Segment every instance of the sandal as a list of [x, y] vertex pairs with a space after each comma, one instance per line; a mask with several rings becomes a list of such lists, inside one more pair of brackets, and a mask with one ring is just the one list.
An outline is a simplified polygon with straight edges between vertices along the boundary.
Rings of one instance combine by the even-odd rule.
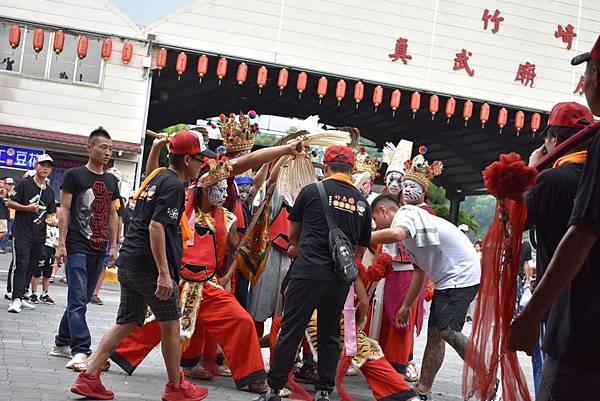
[[261, 379], [256, 381], [249, 384], [248, 387], [248, 391], [253, 393], [262, 394], [266, 393], [269, 389], [269, 387], [266, 379]]
[[417, 369], [416, 364], [414, 361], [410, 361], [407, 366], [406, 373], [402, 376], [404, 376], [406, 381], [409, 382], [418, 382], [419, 378], [419, 373]]
[[184, 368], [183, 371], [185, 376], [191, 378], [201, 380], [205, 380], [209, 381], [213, 379], [213, 375], [206, 369], [203, 366], [199, 365], [194, 366], [196, 367], [190, 368]]
[[289, 398], [291, 396], [292, 392], [291, 390], [285, 387], [284, 388], [280, 390], [280, 397], [285, 398]]

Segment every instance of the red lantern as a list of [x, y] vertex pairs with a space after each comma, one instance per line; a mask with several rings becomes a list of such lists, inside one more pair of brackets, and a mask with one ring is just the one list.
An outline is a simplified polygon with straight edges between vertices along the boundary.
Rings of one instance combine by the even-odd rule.
[[53, 50], [56, 55], [60, 54], [63, 51], [64, 47], [65, 35], [63, 30], [59, 30], [55, 32], [54, 37], [53, 46]]
[[399, 108], [401, 99], [401, 91], [397, 89], [392, 92], [392, 93], [390, 101], [390, 105], [393, 111], [393, 116], [395, 116], [395, 111]]
[[[131, 42], [127, 41], [123, 44], [123, 45], [121, 57], [122, 61], [124, 64], [128, 64], [132, 59], [133, 55], [133, 46]], [[166, 54], [165, 56], [165, 60], [164, 61], [166, 66]], [[166, 48], [165, 51], [166, 53]]]
[[328, 79], [322, 76], [318, 81], [317, 89], [317, 93], [319, 98], [319, 104], [321, 104], [323, 97], [326, 95], [327, 91]]
[[21, 28], [20, 26], [15, 24], [11, 26], [9, 36], [9, 43], [12, 48], [15, 49], [20, 46], [21, 32]]
[[221, 57], [218, 62], [217, 67], [217, 76], [219, 80], [219, 85], [221, 85], [222, 79], [226, 76], [228, 63], [227, 59], [223, 57]]
[[346, 82], [342, 79], [341, 79], [337, 82], [336, 87], [336, 98], [338, 102], [338, 106], [340, 106], [342, 100], [345, 96], [346, 92]]
[[180, 52], [177, 58], [176, 63], [176, 71], [178, 75], [178, 80], [180, 80], [181, 76], [185, 71], [187, 66], [187, 57], [186, 53], [182, 52]]
[[162, 47], [158, 50], [156, 58], [156, 64], [160, 76], [160, 72], [167, 65], [168, 50]]
[[473, 110], [473, 105], [472, 101], [468, 100], [464, 102], [463, 109], [463, 117], [465, 122], [465, 126], [467, 126], [468, 121], [471, 119]]
[[358, 108], [359, 104], [362, 100], [364, 95], [364, 84], [360, 81], [355, 84], [354, 91], [354, 98], [356, 105], [357, 110]]
[[77, 49], [77, 53], [78, 57], [81, 61], [83, 59], [87, 56], [88, 48], [88, 39], [87, 37], [82, 35], [79, 39]]
[[[109, 38], [107, 38], [103, 40], [101, 50], [101, 58], [105, 60], [106, 61], [111, 57], [112, 51], [112, 40]], [[56, 42], [56, 38], [55, 36], [55, 40]]]
[[486, 122], [489, 121], [490, 109], [490, 108], [489, 104], [485, 103], [481, 106], [480, 113], [480, 120], [482, 124], [482, 130], [484, 127]]
[[522, 111], [518, 111], [515, 116], [515, 127], [517, 131], [517, 137], [518, 135], [519, 137], [520, 131], [524, 126], [524, 119], [525, 117], [523, 112]]
[[283, 68], [279, 71], [278, 77], [278, 81], [277, 85], [280, 91], [280, 95], [281, 97], [283, 91], [287, 85], [288, 84], [288, 80], [289, 74], [287, 69]]
[[506, 126], [507, 123], [508, 113], [506, 108], [502, 107], [499, 111], [498, 114], [497, 122], [500, 128], [500, 134], [502, 133], [502, 129]]
[[298, 74], [296, 87], [299, 94], [299, 98], [301, 98], [302, 92], [303, 94], [306, 89], [307, 83], [307, 75], [305, 72], [301, 72]]
[[449, 124], [450, 118], [454, 115], [456, 106], [456, 100], [452, 97], [447, 100], [447, 102], [445, 108], [445, 114], [447, 118], [447, 124]]
[[434, 120], [435, 116], [435, 115], [439, 110], [439, 97], [436, 95], [431, 95], [429, 105], [429, 110], [432, 116], [432, 121]]
[[531, 119], [531, 129], [533, 133], [534, 137], [537, 130], [539, 130], [541, 123], [541, 116], [540, 114], [536, 112], [537, 113], [533, 113]]
[[419, 92], [413, 92], [412, 96], [411, 97], [411, 107], [410, 105], [413, 115], [413, 120], [415, 117], [416, 113], [419, 109], [420, 108], [421, 96]]
[[266, 67], [265, 66], [261, 66], [258, 70], [257, 77], [257, 84], [259, 88], [259, 95], [262, 91], [262, 89], [266, 84], [268, 75], [268, 71]]
[[44, 30], [40, 28], [36, 28], [34, 32], [33, 37], [33, 48], [37, 55], [43, 48], [44, 44]]
[[242, 62], [238, 67], [237, 71], [236, 78], [238, 85], [241, 85], [246, 81], [248, 68], [246, 64], [247, 63]]
[[199, 77], [199, 83], [201, 83], [204, 76], [207, 72], [208, 64], [208, 57], [205, 55], [201, 55], [198, 60], [197, 67], [197, 73]]
[[373, 95], [373, 103], [375, 107], [375, 112], [377, 112], [378, 106], [382, 103], [383, 97], [383, 88], [379, 85], [374, 88]]

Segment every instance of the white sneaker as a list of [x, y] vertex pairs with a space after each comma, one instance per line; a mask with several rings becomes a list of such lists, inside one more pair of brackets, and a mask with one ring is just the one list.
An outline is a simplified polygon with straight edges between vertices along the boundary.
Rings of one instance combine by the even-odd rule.
[[359, 374], [359, 370], [353, 365], [350, 365], [346, 372], [345, 376], [356, 376]]
[[13, 313], [20, 313], [22, 308], [22, 303], [21, 299], [17, 298], [13, 300], [12, 301], [8, 309], [8, 312]]
[[67, 345], [62, 346], [54, 345], [50, 353], [49, 354], [53, 356], [65, 358], [70, 359], [72, 358], [72, 353], [71, 355], [70, 347]]
[[22, 300], [22, 308], [28, 310], [32, 310], [36, 309], [36, 306], [25, 300]]
[[88, 358], [87, 354], [81, 353], [76, 353], [70, 360], [66, 365], [67, 370], [68, 369], [74, 369], [76, 365], [77, 366], [80, 366], [84, 364], [87, 364]]

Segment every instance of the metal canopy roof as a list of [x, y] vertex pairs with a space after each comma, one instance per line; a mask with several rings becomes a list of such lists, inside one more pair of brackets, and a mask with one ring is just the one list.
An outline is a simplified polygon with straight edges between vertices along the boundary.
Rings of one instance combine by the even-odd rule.
[[[383, 101], [376, 113], [372, 101], [373, 88], [380, 83], [363, 81], [365, 87], [363, 100], [357, 109], [353, 96], [355, 78], [326, 75], [308, 71], [308, 86], [300, 99], [295, 86], [299, 70], [287, 67], [289, 72], [288, 84], [281, 94], [277, 84], [277, 75], [283, 66], [267, 65], [269, 74], [267, 83], [260, 95], [256, 80], [257, 70], [262, 64], [244, 60], [248, 66], [247, 81], [242, 85], [238, 85], [236, 78], [237, 67], [243, 60], [229, 59], [227, 76], [219, 83], [215, 73], [218, 57], [210, 56], [208, 72], [200, 84], [196, 69], [197, 55], [188, 54], [188, 67], [180, 79], [175, 71], [175, 63], [178, 52], [170, 49], [167, 64], [158, 77], [156, 70], [153, 80], [148, 121], [148, 129], [157, 130], [181, 122], [194, 124], [197, 119], [213, 117], [223, 113], [256, 110], [258, 114], [305, 118], [318, 113], [323, 123], [334, 126], [355, 126], [361, 130], [361, 135], [376, 142], [378, 147], [382, 147], [387, 141], [396, 143], [401, 139], [413, 140], [416, 150], [421, 144], [428, 147], [427, 160], [443, 160], [445, 172], [434, 181], [444, 187], [450, 196], [483, 193], [482, 169], [498, 159], [501, 153], [518, 152], [526, 160], [533, 149], [539, 145], [539, 140], [534, 140], [530, 126], [532, 111], [525, 110], [525, 126], [518, 137], [514, 125], [515, 113], [519, 110], [505, 105], [491, 104], [490, 120], [483, 129], [479, 117], [482, 101], [473, 99], [473, 117], [466, 125], [462, 115], [463, 105], [466, 99], [457, 98], [456, 111], [448, 124], [444, 111], [448, 96], [439, 94], [439, 111], [433, 119], [429, 111], [429, 100], [432, 93], [421, 92], [421, 107], [414, 117], [410, 109], [410, 100], [413, 89], [391, 87], [381, 84], [385, 88]], [[390, 97], [393, 89], [400, 89], [402, 93], [401, 105], [394, 116], [390, 107]], [[335, 87], [339, 78], [345, 79], [347, 84], [346, 95], [339, 106], [335, 94]], [[496, 120], [500, 107], [506, 107], [509, 116], [507, 124], [500, 135]], [[320, 105], [317, 93], [317, 81], [322, 76], [328, 77], [328, 90]], [[542, 116], [541, 128], [547, 124], [548, 113], [539, 112]]]

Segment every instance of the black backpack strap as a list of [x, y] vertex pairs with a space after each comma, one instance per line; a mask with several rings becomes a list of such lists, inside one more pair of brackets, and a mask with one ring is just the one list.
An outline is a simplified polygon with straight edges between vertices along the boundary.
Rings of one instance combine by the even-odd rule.
[[323, 209], [327, 222], [330, 231], [337, 228], [337, 224], [331, 212], [330, 205], [329, 207], [328, 197], [325, 191], [323, 183], [319, 181], [316, 183], [319, 193], [322, 204]]

